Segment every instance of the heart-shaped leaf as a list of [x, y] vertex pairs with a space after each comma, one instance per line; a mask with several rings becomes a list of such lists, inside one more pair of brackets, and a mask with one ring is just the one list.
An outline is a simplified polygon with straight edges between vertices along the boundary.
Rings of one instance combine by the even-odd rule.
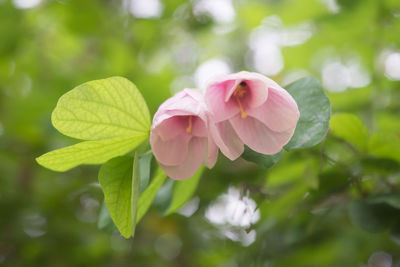
[[50, 152], [38, 158], [37, 162], [47, 168], [58, 171], [65, 171], [81, 164], [101, 164], [112, 158], [125, 154], [133, 150], [147, 138], [150, 128], [150, 115], [146, 104], [142, 96], [133, 83], [123, 77], [113, 77], [105, 79], [92, 81], [83, 84], [66, 93], [60, 98], [52, 116], [52, 122], [55, 128], [64, 134], [78, 139], [89, 140], [75, 145]]
[[65, 94], [60, 98], [52, 114], [52, 122], [55, 128], [65, 135], [75, 138], [85, 140], [96, 140], [127, 136], [145, 135], [149, 132], [150, 126], [150, 115], [145, 101], [135, 85], [128, 80], [122, 77], [112, 77], [110, 78], [91, 81], [78, 86]]
[[74, 145], [49, 152], [41, 156], [36, 159], [39, 164], [49, 169], [56, 171], [65, 171], [82, 164], [101, 164], [112, 158], [126, 154], [135, 148], [144, 141], [148, 137], [145, 135], [141, 135], [139, 136], [134, 136], [101, 140], [93, 141], [86, 141]]

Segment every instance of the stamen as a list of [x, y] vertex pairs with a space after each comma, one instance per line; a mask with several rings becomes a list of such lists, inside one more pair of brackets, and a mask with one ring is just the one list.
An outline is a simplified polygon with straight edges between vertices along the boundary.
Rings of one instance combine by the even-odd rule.
[[234, 92], [233, 95], [235, 98], [241, 112], [241, 117], [246, 119], [247, 115], [244, 110], [240, 99], [243, 98], [247, 91], [246, 85], [247, 86], [246, 82], [242, 81], [237, 87]]
[[191, 133], [192, 129], [192, 116], [189, 116], [188, 123], [188, 127], [186, 128], [186, 132], [189, 133]]
[[247, 116], [247, 114], [245, 113], [240, 100], [240, 97], [237, 96], [235, 97], [237, 102], [239, 106], [239, 108], [241, 112], [241, 116], [242, 118], [246, 118]]

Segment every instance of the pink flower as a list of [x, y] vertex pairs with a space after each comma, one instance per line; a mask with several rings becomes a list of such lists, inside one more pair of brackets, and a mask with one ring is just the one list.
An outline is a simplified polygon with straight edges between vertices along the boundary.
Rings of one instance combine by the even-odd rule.
[[203, 162], [206, 166], [210, 168], [214, 166], [218, 155], [218, 149], [213, 140], [209, 135], [208, 127], [209, 119], [209, 112], [204, 101], [204, 96], [198, 91], [191, 89], [185, 89], [167, 100], [160, 106], [153, 119], [150, 136], [150, 142], [153, 153], [163, 171], [171, 178], [177, 180], [182, 180], [192, 177]]
[[213, 114], [213, 122], [210, 126], [210, 130], [216, 143], [224, 155], [233, 160], [239, 157], [244, 150], [244, 144], [256, 152], [264, 154], [273, 154], [278, 153], [291, 138], [294, 132], [300, 114], [296, 102], [289, 93], [272, 80], [260, 74], [242, 71], [234, 74], [222, 75], [215, 79], [208, 85], [205, 96], [207, 105]]

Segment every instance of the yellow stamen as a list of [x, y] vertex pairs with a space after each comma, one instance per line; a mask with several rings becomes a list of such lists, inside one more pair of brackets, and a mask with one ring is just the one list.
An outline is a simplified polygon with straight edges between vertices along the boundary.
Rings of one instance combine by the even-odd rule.
[[237, 102], [239, 106], [239, 108], [241, 112], [241, 116], [242, 118], [246, 118], [247, 116], [247, 114], [245, 113], [240, 100], [240, 97], [236, 97], [238, 96], [235, 97]]
[[241, 117], [246, 119], [247, 115], [244, 110], [240, 99], [244, 97], [245, 93], [247, 92], [246, 88], [239, 84], [235, 90], [233, 94], [233, 95], [235, 98], [241, 112]]
[[189, 116], [188, 123], [188, 127], [186, 128], [186, 132], [189, 133], [191, 133], [192, 129], [192, 116]]

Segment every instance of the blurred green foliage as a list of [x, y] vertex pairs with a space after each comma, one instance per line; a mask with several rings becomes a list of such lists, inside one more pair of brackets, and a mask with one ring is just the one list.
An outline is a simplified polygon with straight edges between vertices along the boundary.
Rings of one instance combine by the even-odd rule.
[[[164, 0], [160, 18], [138, 18], [128, 12], [120, 1], [80, 0], [43, 1], [32, 8], [20, 8], [21, 1], [0, 0], [0, 264], [8, 266], [357, 266], [367, 263], [370, 256], [377, 251], [385, 251], [393, 256], [396, 265], [400, 259], [399, 235], [400, 137], [400, 82], [390, 77], [384, 63], [386, 52], [400, 50], [400, 3], [396, 0], [337, 1], [337, 8], [330, 8], [321, 0], [286, 0], [282, 1], [240, 0], [232, 1], [237, 16], [233, 22], [224, 25], [211, 15], [194, 13], [196, 1]], [[248, 41], [251, 33], [273, 15], [277, 15], [288, 28], [306, 22], [311, 24], [311, 37], [300, 44], [281, 46], [285, 69], [271, 77], [285, 86], [290, 75], [301, 69], [328, 84], [324, 78], [325, 62], [334, 59], [344, 65], [356, 60], [365, 70], [370, 82], [344, 90], [328, 90], [334, 116], [332, 128], [323, 143], [311, 149], [285, 152], [279, 162], [270, 169], [264, 169], [242, 159], [232, 162], [220, 155], [216, 169], [204, 171], [196, 193], [200, 199], [199, 209], [189, 218], [176, 214], [165, 217], [153, 208], [137, 226], [135, 240], [125, 240], [117, 234], [111, 235], [98, 230], [96, 222], [104, 200], [97, 179], [98, 166], [79, 167], [65, 173], [55, 173], [38, 166], [34, 159], [45, 152], [77, 142], [59, 134], [51, 125], [50, 114], [61, 95], [84, 82], [118, 75], [126, 77], [138, 86], [153, 115], [161, 103], [179, 88], [196, 86], [191, 78], [198, 66], [209, 59], [218, 58], [228, 61], [233, 71], [252, 70]], [[248, 230], [256, 230], [256, 240], [248, 246], [232, 241], [204, 217], [207, 206], [228, 190], [228, 186], [234, 186], [255, 200], [260, 213], [260, 220]], [[156, 199], [160, 204], [167, 199], [157, 195]]]

